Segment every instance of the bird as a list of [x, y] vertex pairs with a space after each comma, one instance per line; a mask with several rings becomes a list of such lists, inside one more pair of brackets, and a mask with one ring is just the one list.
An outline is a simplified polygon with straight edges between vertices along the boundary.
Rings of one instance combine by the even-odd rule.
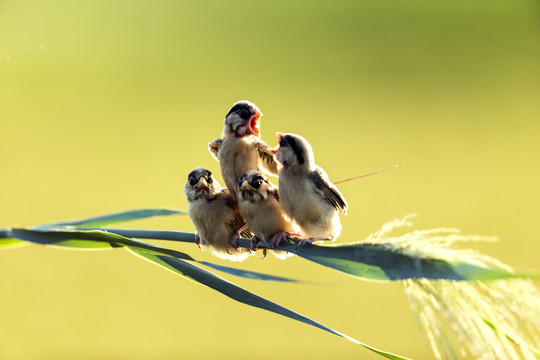
[[[246, 220], [247, 226], [254, 235], [250, 246], [255, 250], [260, 241], [264, 241], [268, 243], [268, 248], [277, 248], [282, 241], [286, 240], [291, 236], [298, 236], [295, 227], [286, 217], [279, 203], [279, 197], [278, 188], [270, 182], [266, 176], [261, 172], [257, 170], [250, 170], [241, 176], [238, 184], [237, 197], [240, 210]], [[283, 251], [273, 251], [274, 255], [282, 259], [293, 255]]]
[[235, 261], [242, 261], [251, 255], [251, 249], [237, 247], [237, 239], [241, 236], [251, 239], [251, 234], [246, 229], [245, 221], [239, 210], [237, 202], [230, 194], [227, 188], [222, 188], [207, 168], [197, 167], [189, 173], [184, 189], [188, 204], [188, 214], [196, 229], [196, 241], [200, 248], [209, 247], [212, 254], [220, 258]]
[[335, 240], [340, 234], [342, 228], [339, 217], [339, 212], [347, 213], [348, 206], [344, 197], [337, 187], [330, 181], [325, 171], [315, 163], [314, 154], [311, 146], [305, 138], [299, 135], [287, 133], [277, 133], [279, 144], [274, 150], [277, 161], [282, 165], [279, 171], [279, 177], [280, 203], [286, 215], [298, 225], [303, 235], [310, 237], [299, 242], [299, 245], [318, 240]]
[[210, 153], [219, 161], [223, 179], [232, 196], [236, 199], [237, 187], [238, 182], [241, 176], [249, 170], [256, 170], [263, 171], [271, 175], [278, 175], [278, 165], [276, 161], [271, 147], [264, 142], [260, 137], [260, 120], [262, 113], [256, 105], [249, 101], [243, 100], [235, 103], [230, 109], [225, 117], [222, 137], [213, 141], [208, 144]]

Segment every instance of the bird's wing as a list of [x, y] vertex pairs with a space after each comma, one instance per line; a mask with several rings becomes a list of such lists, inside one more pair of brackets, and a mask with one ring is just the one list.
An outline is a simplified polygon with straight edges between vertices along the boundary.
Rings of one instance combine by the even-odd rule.
[[220, 148], [223, 142], [223, 138], [219, 138], [213, 141], [208, 144], [209, 150], [212, 155], [215, 159], [219, 161], [218, 154]]
[[[229, 223], [230, 229], [235, 231], [244, 225], [246, 222], [241, 213], [238, 207], [238, 203], [230, 196], [228, 189], [224, 188], [222, 194], [219, 194], [224, 197], [224, 200], [226, 205], [233, 210], [234, 215], [232, 219]], [[254, 235], [248, 230], [250, 229], [246, 229], [240, 233], [241, 237], [250, 239]]]
[[348, 206], [346, 201], [342, 194], [339, 190], [334, 184], [330, 182], [326, 173], [320, 168], [318, 168], [310, 174], [309, 179], [314, 183], [315, 187], [326, 200], [330, 202], [333, 206], [342, 211], [346, 214]]
[[257, 138], [254, 143], [255, 147], [257, 148], [260, 160], [263, 167], [269, 174], [276, 175], [278, 174], [278, 165], [271, 147], [265, 143], [261, 138]]

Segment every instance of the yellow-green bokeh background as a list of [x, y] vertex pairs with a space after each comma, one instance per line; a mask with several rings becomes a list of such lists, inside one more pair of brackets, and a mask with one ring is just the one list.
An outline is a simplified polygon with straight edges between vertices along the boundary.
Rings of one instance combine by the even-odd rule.
[[[259, 1], [59, 1], [4, 0], [0, 2], [0, 58], [41, 45], [45, 50], [29, 51], [0, 65], [0, 227], [90, 216], [145, 206], [187, 207], [182, 188], [189, 170], [202, 165], [219, 174], [219, 166], [206, 150], [206, 144], [220, 135], [223, 116], [235, 100], [252, 99], [263, 110], [262, 139], [274, 146], [276, 131], [300, 133], [314, 146], [317, 162], [336, 180], [377, 170], [413, 157], [418, 159], [390, 172], [341, 185], [351, 209], [343, 221], [342, 242], [361, 240], [392, 218], [417, 212], [416, 228], [451, 226], [470, 233], [500, 236], [497, 244], [466, 244], [518, 268], [539, 269], [540, 140], [540, 7], [538, 1], [418, 0], [394, 2], [376, 0], [263, 2]], [[300, 323], [236, 303], [219, 294], [152, 265], [123, 251], [79, 252], [33, 246], [0, 252], [0, 359], [76, 359], [285, 358], [380, 358], [359, 346]], [[244, 287], [376, 347], [420, 359], [432, 358], [412, 315], [399, 284], [361, 282], [297, 258], [282, 262], [270, 256], [265, 262], [253, 257], [239, 267], [297, 278], [306, 281], [301, 286], [230, 279]], [[186, 216], [138, 222], [135, 226], [190, 231], [194, 229]], [[201, 260], [215, 260], [192, 245], [175, 245]]]

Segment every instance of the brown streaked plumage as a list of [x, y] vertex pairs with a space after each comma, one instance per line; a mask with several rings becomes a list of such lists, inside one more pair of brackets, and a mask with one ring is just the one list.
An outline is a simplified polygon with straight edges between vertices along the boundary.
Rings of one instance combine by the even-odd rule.
[[[211, 172], [204, 168], [198, 167], [189, 174], [184, 190], [188, 203], [188, 213], [196, 229], [196, 235], [202, 247], [207, 246], [215, 256], [233, 261], [244, 261], [250, 254], [249, 249], [234, 249], [233, 246], [241, 231], [245, 230], [245, 221], [240, 212], [236, 201], [229, 193], [228, 188], [223, 188], [214, 180]], [[242, 232], [243, 237], [250, 237], [250, 233]]]
[[221, 138], [209, 143], [209, 150], [214, 157], [219, 161], [223, 179], [232, 196], [236, 199], [236, 194], [238, 181], [243, 174], [249, 170], [256, 170], [263, 171], [269, 174], [277, 175], [278, 171], [278, 166], [271, 148], [260, 138], [260, 128], [259, 124], [262, 114], [256, 105], [248, 101], [239, 101], [232, 106], [225, 117], [224, 126]]
[[[250, 170], [241, 177], [238, 184], [237, 197], [240, 210], [246, 221], [249, 228], [254, 235], [251, 246], [255, 249], [258, 242], [263, 241], [267, 242], [270, 248], [278, 247], [281, 241], [294, 234], [295, 230], [294, 225], [286, 219], [286, 217], [280, 206], [278, 190], [260, 171], [254, 170]], [[274, 255], [280, 258], [284, 258], [288, 256], [286, 252], [280, 251], [279, 252], [273, 251]]]
[[275, 152], [276, 158], [282, 165], [279, 174], [280, 201], [285, 212], [300, 228], [304, 235], [314, 238], [313, 240], [322, 239], [334, 240], [340, 235], [341, 227], [339, 216], [340, 209], [346, 214], [348, 206], [346, 201], [337, 187], [329, 181], [327, 174], [323, 169], [315, 164], [314, 155], [310, 144], [301, 136], [294, 134], [282, 134], [278, 133], [279, 145]]

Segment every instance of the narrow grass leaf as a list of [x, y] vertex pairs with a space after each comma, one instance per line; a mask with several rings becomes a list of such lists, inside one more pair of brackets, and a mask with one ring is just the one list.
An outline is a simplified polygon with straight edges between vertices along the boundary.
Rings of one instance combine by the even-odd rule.
[[245, 270], [235, 268], [226, 266], [219, 265], [204, 261], [198, 261], [198, 263], [209, 267], [213, 269], [233, 275], [244, 278], [266, 281], [289, 282], [298, 282], [298, 280], [282, 277], [270, 275], [262, 273]]
[[20, 247], [28, 245], [27, 241], [22, 241], [13, 237], [11, 233], [11, 229], [7, 228], [3, 228], [5, 229], [0, 229], [0, 249], [3, 249]]
[[382, 351], [372, 347], [302, 315], [273, 302], [248, 291], [208, 271], [187, 262], [171, 257], [151, 254], [143, 250], [136, 248], [128, 247], [133, 253], [173, 272], [191, 280], [197, 282], [213, 289], [239, 302], [255, 307], [276, 313], [307, 324], [341, 337], [358, 344], [387, 358], [397, 360], [406, 358], [401, 356]]
[[[197, 261], [189, 255], [185, 253], [142, 242], [109, 232], [101, 230], [79, 230], [45, 227], [39, 227], [35, 228], [14, 228], [13, 235], [21, 240], [12, 239], [14, 243], [21, 244], [25, 244], [25, 242], [31, 242], [43, 245], [55, 246], [83, 250], [91, 250], [108, 249], [117, 247], [128, 246], [145, 250], [147, 252], [157, 255], [165, 255], [191, 261]], [[248, 271], [206, 262], [198, 262], [204, 265], [235, 276], [249, 279], [267, 281], [296, 282], [296, 280], [288, 278], [274, 276], [257, 272]], [[3, 244], [0, 240], [0, 249]], [[6, 247], [10, 242], [6, 241]]]
[[[151, 230], [135, 229], [115, 228], [85, 227], [78, 227], [78, 230], [96, 230], [105, 231], [116, 234], [126, 237], [131, 238], [151, 239], [158, 240], [167, 240], [171, 241], [182, 242], [195, 243], [195, 234], [191, 232], [187, 232], [164, 230]], [[243, 240], [246, 242], [242, 244], [248, 246], [249, 246], [249, 240]], [[242, 240], [243, 239], [239, 239], [239, 245]]]
[[29, 244], [25, 241], [22, 241], [18, 239], [2, 237], [1, 239], [0, 237], [0, 249], [12, 248], [25, 246]]
[[373, 244], [354, 244], [356, 245], [328, 246], [318, 246], [312, 244], [310, 248], [303, 248], [296, 251], [297, 255], [320, 264], [359, 278], [373, 280], [401, 280], [422, 278], [436, 280], [453, 280], [484, 281], [500, 279], [538, 277], [538, 274], [530, 273], [515, 273], [511, 271], [474, 262], [458, 261], [449, 261], [442, 259], [402, 253], [398, 250], [383, 245]]
[[181, 258], [187, 260], [196, 261], [190, 256], [182, 252], [153, 245], [102, 230], [78, 230], [58, 228], [42, 227], [35, 228], [12, 228], [12, 236], [19, 239], [43, 245], [57, 246], [83, 250], [112, 248], [126, 246], [130, 246], [140, 248], [150, 252], [155, 252], [161, 255], [166, 255]]
[[[491, 280], [498, 279], [531, 277], [536, 275], [529, 273], [514, 273], [506, 269], [495, 266], [488, 266], [455, 251], [450, 259], [439, 258], [439, 254], [446, 255], [448, 251], [440, 252], [425, 253], [410, 251], [413, 245], [399, 246], [394, 246], [394, 238], [382, 243], [364, 242], [334, 246], [324, 246], [309, 244], [297, 249], [294, 244], [282, 244], [278, 249], [290, 252], [309, 260], [361, 279], [380, 281], [392, 281], [422, 278], [448, 280]], [[104, 230], [130, 237], [187, 242], [195, 242], [194, 233], [154, 230], [117, 229], [105, 228]], [[238, 244], [242, 247], [250, 247], [249, 239], [239, 239]], [[266, 244], [261, 242], [260, 247], [265, 248]], [[464, 260], [460, 261], [462, 255]]]
[[118, 223], [158, 216], [165, 216], [181, 214], [186, 214], [185, 211], [166, 208], [141, 208], [143, 209], [138, 209], [123, 211], [115, 213], [99, 216], [82, 219], [78, 220], [74, 220], [44, 224], [47, 226], [70, 226], [79, 227], [83, 226], [92, 227], [98, 227]]
[[82, 249], [86, 250], [95, 249], [95, 250], [104, 249], [121, 246], [116, 244], [118, 236], [99, 231], [87, 231], [83, 233], [74, 231], [51, 231], [23, 228], [12, 228], [12, 235], [18, 239], [42, 245], [54, 246], [77, 249]]

